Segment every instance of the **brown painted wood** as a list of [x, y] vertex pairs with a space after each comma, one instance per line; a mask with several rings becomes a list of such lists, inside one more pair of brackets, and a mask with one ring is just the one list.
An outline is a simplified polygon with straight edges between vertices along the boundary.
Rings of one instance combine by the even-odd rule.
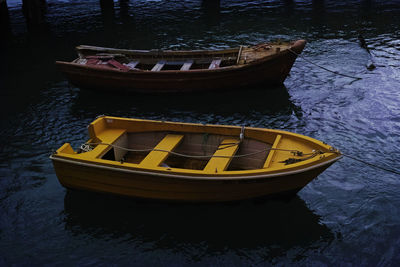
[[[80, 87], [101, 90], [118, 90], [132, 92], [142, 92], [147, 93], [158, 92], [162, 93], [175, 92], [212, 91], [228, 90], [261, 84], [266, 86], [282, 84], [289, 72], [297, 56], [289, 49], [298, 54], [302, 52], [306, 42], [302, 39], [295, 42], [284, 44], [273, 44], [265, 43], [255, 46], [218, 50], [167, 51], [163, 50], [133, 50], [106, 48], [89, 46], [78, 46], [77, 50], [80, 58], [71, 62], [57, 61], [56, 64], [59, 70], [74, 84]], [[77, 63], [88, 57], [101, 54], [103, 57], [108, 55], [124, 64], [134, 61], [141, 61], [133, 70], [122, 71], [108, 64], [92, 65]], [[184, 67], [182, 72], [178, 64], [175, 69], [173, 62], [178, 62], [182, 64], [187, 61], [194, 62], [187, 71]], [[220, 68], [208, 69], [214, 59], [221, 59]], [[166, 64], [161, 68], [160, 62]]]

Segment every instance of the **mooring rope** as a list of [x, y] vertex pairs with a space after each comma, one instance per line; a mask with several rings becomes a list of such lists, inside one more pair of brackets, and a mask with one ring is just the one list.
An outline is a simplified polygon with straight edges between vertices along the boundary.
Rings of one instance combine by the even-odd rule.
[[288, 48], [289, 51], [295, 55], [301, 58], [307, 62], [316, 66], [322, 69], [335, 74], [338, 75], [350, 78], [357, 80], [363, 79], [362, 78], [349, 75], [337, 72], [338, 71], [334, 71], [317, 64], [307, 59], [301, 55], [292, 50], [293, 49]]
[[[355, 157], [347, 154], [344, 154], [340, 152], [341, 155], [349, 158], [362, 163], [368, 165], [368, 166], [376, 168], [382, 170], [395, 174], [400, 175], [400, 172], [395, 170], [394, 170], [384, 167], [371, 163], [368, 162]], [[338, 152], [332, 152], [335, 153], [340, 153]]]

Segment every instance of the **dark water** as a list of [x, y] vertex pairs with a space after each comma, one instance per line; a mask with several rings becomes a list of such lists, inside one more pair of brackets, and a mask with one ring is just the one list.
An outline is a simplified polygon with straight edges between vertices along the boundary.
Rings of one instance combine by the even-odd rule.
[[[19, 1], [8, 0], [10, 24], [2, 28], [1, 46], [0, 173], [0, 266], [18, 265], [83, 266], [113, 265], [154, 266], [263, 266], [267, 265], [356, 266], [397, 266], [400, 261], [400, 177], [345, 158], [331, 167], [289, 201], [272, 201], [206, 205], [173, 205], [141, 202], [83, 193], [68, 192], [58, 183], [48, 156], [66, 141], [77, 147], [87, 138], [86, 126], [99, 114], [178, 121], [230, 124], [275, 128], [298, 132], [324, 141], [339, 148], [345, 153], [393, 170], [400, 170], [400, 3], [395, 1], [257, 1], [221, 0], [219, 6], [213, 1], [125, 1], [116, 1], [114, 11], [102, 10], [98, 1], [48, 1], [44, 25], [26, 27]], [[265, 40], [299, 38], [308, 39], [304, 58], [335, 71], [363, 78], [356, 81], [327, 72], [299, 58], [282, 88], [210, 94], [156, 96], [100, 94], [71, 87], [54, 67], [55, 59], [72, 60], [75, 56], [73, 47], [82, 44], [141, 49], [160, 48], [183, 49], [217, 48], [258, 43]], [[360, 47], [357, 36], [361, 32], [372, 53]], [[371, 71], [365, 69], [372, 61], [377, 68]]]

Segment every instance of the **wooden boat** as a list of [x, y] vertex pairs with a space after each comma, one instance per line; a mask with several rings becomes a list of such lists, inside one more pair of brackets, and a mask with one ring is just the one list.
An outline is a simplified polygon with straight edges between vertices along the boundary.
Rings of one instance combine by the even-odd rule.
[[284, 193], [295, 193], [300, 190], [324, 170], [341, 157], [340, 151], [320, 141], [299, 134], [278, 130], [245, 127], [157, 121], [101, 116], [89, 125], [89, 139], [80, 151], [75, 152], [68, 142], [51, 155], [57, 177], [62, 185], [67, 188], [94, 191], [141, 198], [180, 201], [204, 202], [232, 201]]
[[302, 40], [289, 43], [265, 43], [254, 46], [241, 46], [237, 48], [218, 50], [171, 51], [157, 50], [130, 50], [99, 47], [83, 45], [76, 47], [79, 57], [71, 62], [56, 61], [57, 68], [66, 75], [70, 82], [80, 87], [87, 88], [109, 90], [119, 90], [135, 92], [183, 92], [224, 90], [252, 86], [260, 84], [265, 85], [271, 85], [282, 84], [287, 76], [298, 54], [302, 52], [306, 42]]

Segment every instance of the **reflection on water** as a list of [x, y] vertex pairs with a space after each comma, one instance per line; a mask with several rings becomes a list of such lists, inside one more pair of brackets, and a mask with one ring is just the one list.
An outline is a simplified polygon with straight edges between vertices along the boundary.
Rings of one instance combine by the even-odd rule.
[[150, 247], [154, 250], [170, 250], [181, 253], [186, 257], [194, 259], [199, 256], [212, 255], [230, 251], [252, 254], [252, 250], [261, 250], [265, 261], [284, 256], [289, 249], [300, 246], [307, 246], [315, 242], [329, 243], [334, 237], [333, 233], [324, 225], [319, 222], [320, 218], [311, 211], [299, 197], [295, 197], [287, 201], [273, 200], [256, 202], [252, 201], [229, 204], [173, 204], [144, 202], [105, 195], [68, 190], [64, 199], [66, 229], [77, 235], [85, 235], [88, 240], [108, 238], [111, 234], [116, 240], [122, 237], [133, 242], [140, 240], [144, 247]]
[[[170, 96], [162, 95], [124, 94], [122, 98], [120, 95], [107, 92], [99, 92], [88, 90], [78, 90], [72, 88], [71, 94], [78, 94], [71, 108], [71, 112], [76, 116], [81, 116], [96, 117], [100, 106], [102, 111], [105, 115], [147, 117], [149, 116], [164, 120], [168, 118], [173, 118], [177, 121], [182, 120], [196, 122], [203, 116], [219, 117], [223, 116], [234, 119], [245, 118], [250, 121], [252, 116], [258, 116], [263, 113], [263, 116], [280, 117], [290, 116], [294, 113], [301, 117], [301, 109], [292, 103], [289, 95], [285, 86], [281, 86], [267, 90], [263, 88], [248, 88], [245, 92], [239, 91], [212, 93], [213, 92], [190, 94], [174, 94]], [[208, 123], [218, 123], [215, 121], [206, 121], [202, 120], [201, 122]]]

